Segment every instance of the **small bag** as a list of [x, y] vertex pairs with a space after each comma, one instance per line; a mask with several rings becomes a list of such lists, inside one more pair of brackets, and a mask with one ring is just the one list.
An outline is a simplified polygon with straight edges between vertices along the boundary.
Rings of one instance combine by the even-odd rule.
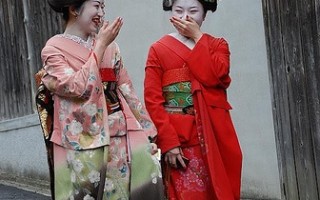
[[53, 128], [53, 100], [51, 92], [48, 90], [41, 80], [43, 76], [47, 75], [45, 71], [42, 67], [35, 75], [35, 80], [37, 88], [35, 99], [36, 104], [40, 122], [45, 140], [50, 140], [52, 134]]
[[45, 143], [47, 152], [47, 159], [49, 167], [50, 179], [50, 183], [51, 193], [52, 199], [55, 199], [54, 188], [54, 165], [53, 148], [53, 144], [50, 140], [53, 130], [53, 123], [54, 105], [53, 98], [51, 93], [46, 87], [41, 80], [46, 74], [46, 72], [42, 67], [35, 75], [35, 80], [37, 88], [37, 91], [35, 96], [35, 100], [39, 117], [40, 123], [43, 133]]

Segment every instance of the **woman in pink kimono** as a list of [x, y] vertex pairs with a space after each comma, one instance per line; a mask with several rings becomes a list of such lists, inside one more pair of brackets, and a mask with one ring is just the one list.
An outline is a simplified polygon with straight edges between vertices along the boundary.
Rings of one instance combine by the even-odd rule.
[[152, 142], [156, 135], [156, 130], [145, 108], [138, 99], [126, 70], [123, 65], [118, 45], [113, 41], [118, 34], [123, 22], [121, 18], [117, 18], [113, 23], [103, 22], [104, 10], [104, 0], [48, 0], [49, 4], [55, 11], [63, 13], [66, 24], [65, 32], [54, 36], [48, 40], [41, 53], [45, 74], [41, 77], [43, 91], [48, 90], [53, 99], [47, 99], [48, 93], [37, 93], [38, 110], [50, 117], [50, 109], [44, 109], [45, 105], [53, 104], [53, 122], [51, 127], [49, 121], [42, 121], [43, 116], [39, 111], [48, 151], [51, 180], [52, 198], [61, 200], [72, 199], [162, 199], [162, 189], [161, 174], [158, 161], [154, 155], [156, 147]]

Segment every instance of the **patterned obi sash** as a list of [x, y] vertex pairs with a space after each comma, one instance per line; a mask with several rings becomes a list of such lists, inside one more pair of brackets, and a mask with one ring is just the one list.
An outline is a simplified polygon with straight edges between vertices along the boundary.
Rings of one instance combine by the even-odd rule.
[[105, 96], [107, 104], [108, 114], [111, 114], [121, 110], [120, 101], [117, 95], [117, 82], [115, 73], [114, 69], [108, 68], [101, 68], [100, 70], [99, 68], [101, 78], [103, 83], [104, 91]]
[[162, 88], [165, 101], [164, 107], [168, 113], [177, 114], [187, 114], [194, 115], [193, 102], [191, 90], [191, 85], [189, 73], [189, 69], [187, 68], [177, 68], [179, 69], [174, 69], [166, 71], [163, 75], [162, 84], [163, 82], [164, 87]]

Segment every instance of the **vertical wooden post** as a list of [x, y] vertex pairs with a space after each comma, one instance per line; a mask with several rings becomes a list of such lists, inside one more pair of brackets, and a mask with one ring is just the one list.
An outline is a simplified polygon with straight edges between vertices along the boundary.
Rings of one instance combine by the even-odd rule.
[[319, 102], [320, 82], [320, 65], [319, 44], [320, 37], [319, 30], [319, 4], [318, 0], [263, 0], [263, 7], [268, 50], [270, 77], [272, 87], [273, 99], [274, 120], [281, 176], [283, 199], [294, 200], [319, 199], [319, 189], [320, 135], [320, 106]]
[[[30, 84], [31, 82], [31, 99], [34, 100], [35, 98], [35, 82], [33, 78], [34, 78], [35, 71], [34, 71], [36, 63], [35, 58], [33, 42], [34, 42], [31, 32], [30, 25], [30, 12], [29, 14], [30, 9], [28, 5], [29, 1], [22, 0], [23, 4], [24, 20], [25, 31], [27, 46], [27, 52], [28, 50], [27, 57], [29, 73], [29, 77], [31, 78]], [[36, 108], [34, 105], [33, 108], [34, 112], [36, 112]]]

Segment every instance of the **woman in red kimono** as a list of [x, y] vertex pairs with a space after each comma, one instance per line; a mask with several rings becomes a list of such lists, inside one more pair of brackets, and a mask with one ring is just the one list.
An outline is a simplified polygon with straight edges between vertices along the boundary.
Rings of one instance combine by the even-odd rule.
[[163, 9], [173, 11], [170, 21], [178, 32], [164, 36], [150, 47], [146, 65], [145, 88], [145, 101], [147, 109], [158, 130], [157, 143], [163, 154], [162, 161], [167, 195], [170, 200], [204, 199], [233, 200], [240, 200], [241, 171], [242, 167], [242, 154], [229, 111], [231, 107], [227, 100], [226, 90], [230, 84], [231, 80], [229, 75], [230, 61], [230, 54], [227, 42], [221, 38], [217, 38], [201, 32], [200, 28], [208, 10], [215, 12], [217, 5], [216, 0], [163, 0]]

